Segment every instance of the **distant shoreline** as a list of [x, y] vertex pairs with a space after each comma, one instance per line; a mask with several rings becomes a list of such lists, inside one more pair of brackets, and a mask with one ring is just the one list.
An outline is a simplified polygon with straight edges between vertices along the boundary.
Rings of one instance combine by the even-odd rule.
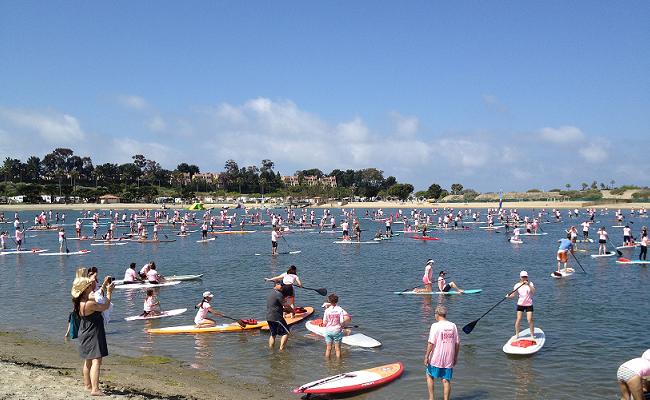
[[[310, 205], [304, 208], [343, 208], [366, 209], [431, 209], [435, 208], [474, 209], [497, 208], [499, 202], [458, 202], [440, 203], [418, 202], [379, 201], [375, 202], [354, 202], [343, 204], [336, 202], [329, 202], [318, 205]], [[149, 203], [131, 203], [97, 204], [0, 204], [0, 212], [33, 211], [51, 210], [55, 211], [114, 210], [162, 210], [161, 204]], [[575, 209], [594, 208], [598, 210], [603, 209], [628, 209], [650, 208], [650, 203], [639, 202], [625, 203], [606, 203], [593, 205], [591, 202], [577, 201], [503, 201], [503, 209]], [[281, 206], [273, 204], [245, 203], [241, 207], [255, 209], [276, 208]], [[204, 204], [205, 209], [220, 209], [224, 206], [234, 210], [237, 205], [232, 203], [221, 203], [217, 204]], [[190, 205], [175, 205], [166, 205], [166, 209], [177, 209], [186, 210]], [[5, 215], [6, 220], [13, 216]], [[299, 209], [300, 205], [293, 207]]]

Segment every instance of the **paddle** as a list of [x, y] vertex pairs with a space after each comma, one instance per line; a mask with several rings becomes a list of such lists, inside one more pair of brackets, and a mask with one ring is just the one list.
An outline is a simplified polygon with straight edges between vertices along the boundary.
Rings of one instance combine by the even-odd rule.
[[585, 274], [586, 274], [586, 271], [578, 260], [573, 253], [574, 252], [570, 252], [573, 257], [578, 264]]
[[326, 296], [328, 292], [326, 288], [312, 288], [301, 286], [294, 285], [294, 286], [299, 287], [303, 289], [312, 290], [316, 292], [322, 296]]
[[616, 247], [615, 245], [614, 249], [619, 257], [620, 257], [624, 254], [621, 251], [616, 248]]
[[244, 328], [249, 324], [244, 321], [240, 319], [233, 318], [222, 314], [221, 316], [224, 318], [231, 320], [236, 321], [240, 327]]
[[312, 387], [328, 382], [339, 379], [351, 377], [356, 377], [356, 375], [351, 373], [344, 373], [327, 378], [326, 378], [313, 382], [312, 384], [306, 385], [301, 386], [299, 389], [303, 391]]
[[284, 240], [287, 245], [287, 247], [289, 250], [289, 254], [297, 254], [301, 252], [300, 250], [292, 251], [290, 246], [289, 243], [284, 236], [280, 235]]
[[67, 239], [64, 235], [64, 243], [66, 251], [66, 253], [69, 253], [69, 250], [67, 244]]
[[470, 334], [473, 330], [475, 326], [478, 322], [481, 319], [500, 304], [504, 301], [513, 293], [527, 283], [525, 282], [520, 285], [510, 292], [506, 296], [493, 306], [486, 312], [477, 319], [469, 323], [462, 328], [462, 329], [466, 334]]

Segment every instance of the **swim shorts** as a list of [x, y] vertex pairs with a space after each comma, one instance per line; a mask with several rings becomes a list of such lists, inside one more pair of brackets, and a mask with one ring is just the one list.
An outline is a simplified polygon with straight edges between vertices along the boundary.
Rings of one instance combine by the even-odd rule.
[[279, 321], [268, 321], [268, 324], [271, 336], [283, 336], [288, 334], [290, 330], [286, 323], [286, 322], [283, 318]]
[[528, 306], [517, 305], [516, 311], [528, 312], [534, 312], [533, 307], [532, 305]]
[[440, 368], [430, 365], [426, 367], [426, 373], [430, 376], [434, 378], [438, 378], [445, 379], [449, 381], [452, 379], [453, 373], [453, 368]]
[[629, 368], [623, 365], [621, 365], [618, 370], [617, 373], [617, 380], [622, 382], [626, 382], [638, 374]]
[[337, 331], [339, 332], [326, 332], [325, 335], [325, 339], [326, 343], [339, 343], [341, 342], [343, 337], [343, 332], [341, 331]]

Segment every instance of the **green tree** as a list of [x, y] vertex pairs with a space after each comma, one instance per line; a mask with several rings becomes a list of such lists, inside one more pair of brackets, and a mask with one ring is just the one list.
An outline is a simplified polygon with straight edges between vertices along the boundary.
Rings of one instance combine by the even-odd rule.
[[435, 183], [432, 183], [427, 190], [427, 197], [437, 199], [441, 197], [441, 194], [443, 190], [441, 186]]
[[408, 198], [414, 189], [413, 185], [409, 184], [403, 184], [399, 183], [393, 185], [387, 189], [387, 193], [389, 196], [393, 196], [398, 198], [403, 201], [408, 199]]
[[456, 184], [452, 184], [451, 187], [452, 194], [460, 194], [463, 189], [463, 185], [458, 183], [454, 183]]

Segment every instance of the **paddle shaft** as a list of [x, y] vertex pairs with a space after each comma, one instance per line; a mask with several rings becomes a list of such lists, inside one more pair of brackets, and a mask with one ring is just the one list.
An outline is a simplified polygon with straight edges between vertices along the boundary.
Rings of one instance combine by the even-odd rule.
[[578, 264], [585, 274], [586, 274], [586, 271], [576, 257], [573, 252], [570, 252], [573, 257]]
[[512, 294], [518, 290], [518, 289], [527, 284], [528, 283], [523, 283], [507, 294], [506, 296], [493, 306], [487, 311], [477, 319], [471, 323], [470, 324], [474, 323], [474, 325], [481, 319], [490, 312], [504, 301]]

